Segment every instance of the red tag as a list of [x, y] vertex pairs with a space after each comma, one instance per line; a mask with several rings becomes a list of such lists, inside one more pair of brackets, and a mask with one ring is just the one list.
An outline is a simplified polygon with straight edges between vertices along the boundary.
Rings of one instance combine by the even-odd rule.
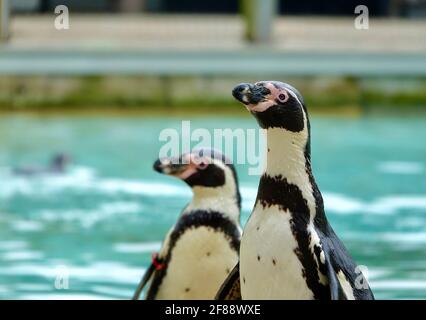
[[156, 270], [160, 270], [164, 268], [165, 265], [159, 261], [158, 257], [158, 253], [156, 252], [155, 251], [152, 255], [152, 263], [154, 266]]

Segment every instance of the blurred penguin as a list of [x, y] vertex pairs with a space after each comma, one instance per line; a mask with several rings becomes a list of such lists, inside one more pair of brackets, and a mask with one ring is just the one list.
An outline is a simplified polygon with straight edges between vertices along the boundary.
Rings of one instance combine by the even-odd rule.
[[31, 176], [47, 174], [60, 174], [65, 173], [66, 169], [71, 162], [71, 158], [67, 154], [63, 153], [58, 153], [53, 156], [50, 163], [47, 167], [34, 167], [36, 166], [30, 167], [31, 166], [24, 167], [20, 167], [13, 169], [14, 175]]
[[208, 149], [203, 149], [182, 155], [178, 158], [166, 158], [158, 159], [154, 164], [154, 171], [176, 177], [182, 180], [191, 187], [193, 194], [192, 200], [183, 210], [174, 226], [170, 230], [164, 240], [160, 252], [152, 256], [152, 262], [140, 283], [132, 299], [138, 299], [145, 285], [149, 283], [145, 298], [149, 300], [158, 299], [213, 299], [219, 288], [229, 273], [237, 263], [241, 233], [240, 222], [241, 201], [236, 172], [231, 163], [219, 152]]

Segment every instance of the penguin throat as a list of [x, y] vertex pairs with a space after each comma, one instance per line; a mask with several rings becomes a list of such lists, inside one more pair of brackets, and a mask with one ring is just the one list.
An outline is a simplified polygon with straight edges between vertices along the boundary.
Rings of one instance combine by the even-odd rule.
[[310, 162], [309, 155], [305, 151], [308, 138], [306, 134], [292, 132], [279, 128], [271, 128], [267, 130], [266, 173], [271, 176], [276, 176], [280, 175], [284, 177], [307, 176], [306, 173], [307, 169], [310, 170]]
[[227, 189], [229, 189], [224, 186], [214, 187], [194, 186], [192, 189], [194, 197], [192, 198], [202, 201], [202, 199], [211, 198], [217, 198], [230, 197]]
[[303, 197], [307, 202], [311, 218], [315, 217], [316, 200], [314, 194], [314, 189], [316, 185], [312, 176], [309, 151], [305, 152], [309, 139], [307, 130], [296, 133], [280, 128], [269, 128], [267, 131], [267, 146], [266, 167], [265, 176], [285, 180], [286, 182], [295, 186], [301, 191]]
[[240, 210], [237, 195], [237, 190], [226, 184], [224, 186], [218, 187], [205, 187], [197, 186], [192, 188], [193, 194], [193, 198], [185, 210], [184, 214], [190, 213], [194, 211], [214, 211], [219, 212], [235, 221], [239, 221]]

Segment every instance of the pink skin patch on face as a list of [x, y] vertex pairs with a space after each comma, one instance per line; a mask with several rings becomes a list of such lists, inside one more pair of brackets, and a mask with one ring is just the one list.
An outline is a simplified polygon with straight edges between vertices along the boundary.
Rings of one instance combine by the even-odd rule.
[[208, 163], [208, 159], [201, 157], [196, 156], [192, 154], [189, 154], [185, 156], [188, 164], [185, 170], [177, 176], [183, 180], [184, 180], [188, 178], [194, 174], [199, 170], [203, 170], [207, 167]]
[[256, 104], [250, 104], [246, 105], [246, 108], [250, 111], [259, 112], [263, 112], [272, 106], [277, 104], [278, 103], [284, 103], [289, 99], [289, 95], [287, 91], [285, 89], [281, 89], [277, 88], [271, 83], [265, 83], [264, 86], [265, 88], [269, 89], [271, 93], [264, 97], [264, 100]]
[[177, 176], [183, 180], [187, 179], [188, 178], [197, 172], [197, 168], [193, 166], [189, 165], [188, 166], [182, 173], [181, 173]]

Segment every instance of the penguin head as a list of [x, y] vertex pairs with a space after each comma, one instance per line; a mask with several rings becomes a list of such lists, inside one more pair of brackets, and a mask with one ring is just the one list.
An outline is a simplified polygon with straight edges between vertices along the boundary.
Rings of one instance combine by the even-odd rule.
[[71, 163], [71, 159], [67, 154], [63, 153], [57, 153], [59, 154], [55, 154], [52, 159], [50, 164], [52, 168], [60, 170], [64, 170], [67, 165]]
[[293, 141], [293, 145], [297, 148], [301, 147], [305, 153], [305, 157], [310, 158], [310, 127], [308, 114], [302, 96], [295, 88], [288, 84], [277, 81], [260, 81], [254, 84], [246, 83], [239, 84], [232, 91], [233, 96], [239, 101], [244, 104], [256, 119], [260, 127], [264, 129], [271, 129], [272, 134], [284, 134]]
[[238, 186], [238, 181], [235, 169], [229, 160], [221, 153], [215, 150], [205, 148], [194, 150], [189, 153], [185, 153], [176, 158], [170, 157], [163, 158], [156, 160], [153, 166], [154, 170], [160, 173], [176, 177], [184, 181], [193, 189], [201, 189], [205, 192], [213, 193], [217, 191], [222, 191], [230, 195], [235, 196], [239, 206], [241, 201]]
[[303, 98], [297, 90], [288, 84], [276, 81], [260, 81], [254, 84], [246, 83], [239, 84], [232, 91], [233, 96], [239, 101], [244, 104], [249, 111], [254, 115], [261, 128], [267, 129], [272, 128], [282, 128], [292, 132], [300, 132], [307, 129], [305, 123], [307, 116], [306, 109], [304, 103]]

